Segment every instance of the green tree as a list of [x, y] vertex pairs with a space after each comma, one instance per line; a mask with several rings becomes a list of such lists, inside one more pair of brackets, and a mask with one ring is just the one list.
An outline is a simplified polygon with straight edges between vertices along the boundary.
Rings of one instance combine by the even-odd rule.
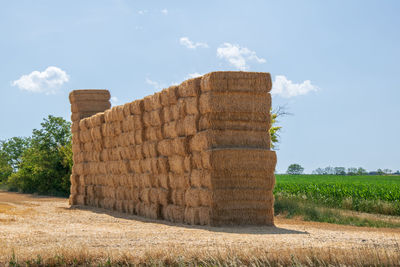
[[278, 119], [279, 118], [286, 115], [291, 115], [291, 113], [287, 112], [285, 106], [279, 106], [278, 108], [274, 109], [271, 108], [271, 113], [270, 111], [271, 117], [271, 126], [269, 132], [271, 139], [271, 149], [275, 149], [279, 148], [277, 146], [280, 141], [280, 137], [279, 133], [281, 132], [282, 128], [282, 126], [275, 125], [279, 122]]
[[365, 171], [367, 170], [361, 167], [360, 166], [357, 170], [357, 175], [365, 175], [369, 172]]
[[30, 139], [21, 137], [14, 137], [7, 140], [0, 141], [0, 183], [6, 181], [11, 174], [17, 171], [20, 163], [23, 152], [29, 147], [30, 143]]
[[292, 164], [290, 165], [289, 165], [287, 170], [287, 174], [292, 174], [296, 175], [301, 174], [303, 173], [304, 169], [301, 165], [297, 164]]
[[40, 194], [63, 195], [69, 195], [70, 182], [69, 177], [71, 172], [72, 162], [71, 142], [70, 123], [60, 117], [56, 117], [49, 115], [41, 124], [41, 130], [34, 129], [31, 139], [30, 146], [23, 153], [18, 167], [18, 171], [10, 176], [7, 182], [10, 189], [17, 190], [24, 192], [31, 193], [36, 192]]

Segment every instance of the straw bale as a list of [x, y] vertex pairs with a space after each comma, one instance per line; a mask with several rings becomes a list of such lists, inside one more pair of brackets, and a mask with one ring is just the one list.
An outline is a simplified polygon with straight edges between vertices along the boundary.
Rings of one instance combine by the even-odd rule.
[[219, 112], [214, 112], [203, 114], [201, 115], [201, 119], [199, 120], [210, 120], [212, 124], [215, 121], [234, 121], [255, 122], [263, 122], [267, 124], [268, 124], [268, 120], [270, 119], [270, 110], [265, 113], [243, 112], [227, 112], [223, 113]]
[[104, 111], [104, 117], [105, 123], [109, 123], [113, 121], [114, 121], [113, 115], [115, 114], [111, 112], [113, 111], [110, 109], [108, 109]]
[[184, 222], [188, 224], [193, 224], [191, 225], [199, 224], [200, 220], [199, 209], [191, 207], [186, 207], [185, 209], [184, 218]]
[[146, 127], [154, 126], [158, 126], [158, 127], [162, 125], [162, 121], [160, 116], [161, 110], [152, 110], [154, 111], [146, 112], [143, 115], [143, 122]]
[[177, 174], [169, 172], [169, 187], [173, 189], [179, 189], [184, 190], [188, 188], [190, 183], [189, 174]]
[[81, 186], [78, 184], [72, 184], [71, 182], [70, 190], [71, 194], [78, 194], [78, 188]]
[[155, 93], [155, 94], [147, 96], [143, 99], [144, 105], [144, 110], [147, 111], [155, 110], [161, 108], [161, 106], [160, 93]]
[[87, 125], [88, 119], [86, 118], [79, 121], [79, 129], [82, 131], [87, 130], [89, 128], [88, 123]]
[[191, 115], [196, 115], [199, 113], [198, 106], [198, 98], [196, 97], [186, 97], [188, 98], [183, 98], [185, 109], [185, 113]]
[[184, 157], [176, 155], [172, 156], [170, 156], [168, 157], [168, 161], [171, 172], [180, 174], [184, 173], [185, 169], [184, 162]]
[[141, 169], [140, 162], [139, 160], [130, 160], [129, 163], [129, 168], [131, 172], [137, 173], [141, 173]]
[[226, 188], [224, 189], [218, 189], [214, 190], [214, 199], [217, 203], [224, 202], [229, 202], [238, 201], [236, 202], [245, 201], [251, 201], [255, 202], [259, 201], [262, 202], [267, 201], [265, 202], [271, 201], [271, 197], [270, 195], [272, 191], [273, 190], [268, 190], [261, 188], [247, 189], [249, 188], [237, 188], [239, 189], [234, 188], [232, 189]]
[[185, 113], [180, 113], [180, 110], [177, 104], [175, 105], [170, 106], [170, 116], [171, 120], [175, 120], [175, 121], [179, 119], [184, 117], [185, 115]]
[[[216, 117], [218, 116], [214, 116], [215, 114], [220, 115], [224, 113], [209, 113], [200, 117], [199, 122], [199, 131], [208, 130], [208, 129], [217, 130], [223, 130], [227, 129], [232, 130], [239, 130], [258, 131], [262, 131], [267, 132], [270, 127], [270, 115], [263, 115], [264, 120], [260, 121], [255, 121], [251, 119], [249, 120], [223, 120]], [[232, 113], [225, 113], [226, 114], [234, 114]]]
[[177, 223], [182, 223], [184, 220], [184, 207], [182, 207], [178, 205], [168, 205], [163, 213], [164, 218], [170, 221]]
[[170, 87], [161, 91], [160, 96], [161, 104], [165, 107], [177, 103], [177, 92], [178, 86], [170, 86]]
[[150, 158], [147, 158], [140, 160], [140, 164], [142, 172], [144, 173], [149, 172], [149, 174], [152, 170], [151, 160]]
[[142, 116], [143, 121], [143, 125], [146, 127], [150, 127], [152, 126], [150, 117], [150, 113], [149, 111], [145, 111], [143, 114], [143, 118]]
[[79, 183], [79, 175], [75, 174], [71, 174], [70, 178], [71, 184], [72, 185], [78, 185]]
[[230, 148], [228, 149], [218, 149], [212, 150], [211, 164], [212, 164], [215, 170], [222, 170], [239, 171], [243, 169], [256, 170], [265, 170], [272, 169], [268, 166], [276, 166], [276, 155], [275, 151], [271, 151], [262, 149], [231, 148]]
[[86, 194], [89, 198], [93, 198], [95, 194], [94, 193], [94, 186], [92, 185], [88, 185], [90, 186], [86, 186]]
[[122, 105], [123, 113], [125, 119], [129, 116], [131, 115], [130, 107], [130, 103], [125, 103], [127, 104]]
[[97, 140], [102, 139], [101, 130], [102, 129], [98, 126], [95, 126], [97, 127], [93, 127], [90, 131], [91, 135], [91, 137], [93, 140]]
[[212, 145], [213, 148], [224, 147], [226, 148], [231, 147], [233, 148], [237, 147], [252, 148], [259, 148], [270, 149], [270, 135], [265, 131], [252, 131], [230, 130], [209, 130], [211, 135]]
[[133, 145], [129, 145], [131, 146], [128, 146], [122, 149], [124, 151], [124, 155], [123, 153], [122, 158], [127, 159], [133, 160], [136, 159], [137, 155], [136, 157], [136, 153], [135, 146]]
[[79, 123], [77, 122], [72, 122], [71, 127], [71, 132], [74, 134], [78, 132], [79, 132]]
[[148, 204], [150, 204], [150, 188], [143, 188], [140, 192], [140, 198], [141, 202]]
[[198, 117], [194, 115], [191, 115], [187, 116], [183, 119], [182, 124], [179, 123], [180, 126], [181, 124], [184, 128], [184, 135], [188, 136], [191, 135], [195, 135], [197, 132], [197, 121]]
[[101, 132], [103, 137], [108, 137], [112, 135], [111, 130], [109, 124], [110, 123], [106, 123], [102, 125], [101, 126]]
[[120, 173], [124, 174], [128, 173], [129, 167], [129, 161], [127, 160], [122, 160], [120, 161], [119, 162], [119, 169]]
[[160, 187], [167, 190], [170, 188], [169, 181], [169, 175], [167, 174], [160, 174], [156, 175], [157, 180], [159, 187]]
[[80, 142], [79, 137], [79, 131], [77, 134], [73, 134], [72, 137], [72, 143], [77, 144]]
[[267, 190], [272, 190], [275, 184], [275, 180], [274, 173], [275, 166], [271, 166], [270, 170], [258, 170], [244, 169], [240, 171], [213, 171], [213, 179], [214, 189], [233, 188], [263, 188]]
[[95, 140], [93, 143], [93, 147], [94, 151], [98, 152], [99, 154], [103, 149], [104, 147], [102, 139], [100, 140]]
[[97, 101], [106, 101], [110, 99], [110, 94], [108, 90], [95, 90], [89, 89], [91, 90], [74, 90], [70, 92], [69, 97], [70, 102], [84, 101], [88, 100]]
[[164, 138], [174, 138], [178, 136], [177, 131], [177, 126], [176, 121], [174, 121], [164, 124], [163, 128], [163, 134]]
[[86, 198], [84, 195], [75, 195], [75, 197], [74, 201], [75, 205], [85, 205], [86, 201], [85, 202]]
[[213, 168], [213, 163], [211, 158], [212, 152], [213, 151], [207, 150], [209, 151], [204, 151], [200, 152], [201, 156], [202, 164], [202, 168], [207, 169], [209, 170]]
[[135, 147], [136, 159], [143, 159], [144, 157], [142, 147], [142, 145], [136, 145]]
[[161, 115], [160, 113], [161, 119], [162, 120], [164, 124], [173, 120], [173, 118], [171, 114], [171, 108], [167, 106], [161, 109]]
[[166, 157], [162, 157], [162, 156], [157, 158], [157, 165], [158, 173], [161, 174], [167, 174], [169, 171], [168, 158]]
[[92, 139], [90, 130], [88, 130], [84, 129], [86, 130], [82, 130], [79, 132], [79, 136], [80, 142], [85, 143], [90, 142]]
[[[200, 187], [212, 189], [212, 182], [211, 173], [210, 171], [193, 169], [190, 175], [190, 185], [193, 187], [202, 188]], [[215, 182], [214, 174], [213, 172], [213, 178]]]
[[177, 108], [179, 113], [179, 118], [183, 118], [187, 115], [185, 111], [185, 103], [183, 98], [179, 98], [181, 99], [178, 99], [178, 103], [176, 105]]
[[143, 104], [143, 100], [137, 100], [135, 101], [134, 101], [130, 103], [129, 102], [130, 110], [131, 114], [137, 115], [141, 115], [144, 109]]
[[151, 158], [151, 172], [154, 174], [159, 174], [158, 167], [158, 163], [156, 162], [158, 162], [157, 158]]
[[233, 112], [256, 113], [266, 114], [269, 112], [271, 105], [271, 94], [266, 94], [261, 96], [252, 94], [230, 94], [210, 92], [201, 94], [199, 101], [199, 109], [202, 114], [213, 112], [220, 112], [224, 113], [229, 112]]
[[79, 112], [73, 112], [75, 113], [71, 113], [71, 117], [70, 117], [72, 122], [75, 122], [80, 120], [81, 118], [81, 113]]
[[79, 180], [78, 184], [80, 185], [84, 185], [87, 184], [87, 179], [88, 181], [87, 177], [89, 177], [84, 175], [79, 175]]
[[173, 151], [172, 150], [172, 144], [171, 140], [167, 139], [164, 139], [157, 143], [157, 150], [159, 154], [163, 156], [167, 156], [172, 155]]
[[178, 86], [178, 93], [179, 97], [185, 97], [196, 96], [199, 94], [200, 88], [201, 77], [197, 77], [197, 78], [190, 79], [183, 82]]
[[193, 169], [202, 169], [202, 157], [200, 152], [197, 152], [195, 151], [191, 153], [191, 164]]
[[159, 196], [158, 195], [159, 192], [158, 191], [156, 188], [151, 188], [149, 192], [149, 194], [150, 202], [155, 204], [158, 203]]
[[104, 112], [101, 112], [96, 114], [92, 116], [91, 116], [89, 124], [91, 128], [100, 126], [105, 123], [104, 116]]
[[176, 154], [179, 155], [184, 156], [188, 155], [187, 146], [187, 138], [185, 137], [180, 137], [173, 139], [171, 143], [171, 149], [175, 155]]
[[272, 84], [271, 77], [269, 73], [254, 72], [236, 72], [231, 71], [227, 72], [212, 72], [207, 74], [202, 77], [201, 82], [201, 91], [247, 91], [265, 93], [269, 92], [272, 88]]
[[191, 189], [186, 190], [185, 195], [185, 199], [184, 197], [185, 204], [189, 207], [196, 207], [200, 206], [200, 198], [199, 191], [198, 189], [194, 189], [190, 188]]
[[108, 151], [108, 156], [111, 161], [117, 161], [121, 159], [121, 157], [118, 149], [114, 148], [106, 150]]
[[132, 130], [130, 119], [131, 116], [127, 116], [129, 117], [125, 117], [125, 118], [121, 123], [122, 132], [125, 133], [126, 133]]
[[158, 198], [157, 203], [162, 204], [160, 205], [166, 206], [171, 202], [170, 199], [170, 194], [169, 190], [161, 188], [160, 188], [158, 189], [157, 190], [157, 196]]
[[75, 113], [76, 112], [94, 112], [92, 113], [102, 112], [110, 108], [111, 106], [110, 102], [108, 101], [78, 101], [71, 104], [71, 112]]
[[113, 147], [112, 138], [108, 136], [104, 136], [103, 138], [104, 148], [107, 149], [111, 149]]
[[145, 139], [148, 141], [157, 141], [163, 139], [162, 131], [161, 127], [150, 127], [145, 129]]
[[149, 157], [156, 157], [157, 155], [156, 143], [152, 142], [144, 142], [142, 146], [143, 150], [144, 157], [148, 158]]
[[191, 165], [191, 156], [186, 156], [184, 159], [184, 171], [186, 172], [190, 172], [192, 168]]
[[84, 173], [84, 163], [75, 163], [72, 168], [72, 173], [73, 173], [77, 175], [83, 175]]
[[115, 136], [117, 136], [121, 134], [122, 132], [121, 122], [119, 121], [114, 121], [113, 123], [112, 121], [111, 128], [113, 129], [114, 135]]
[[192, 137], [189, 142], [189, 145], [190, 151], [203, 151], [208, 149], [211, 148], [212, 144], [212, 140], [211, 140], [213, 136], [209, 131], [201, 131], [203, 132], [199, 132]]

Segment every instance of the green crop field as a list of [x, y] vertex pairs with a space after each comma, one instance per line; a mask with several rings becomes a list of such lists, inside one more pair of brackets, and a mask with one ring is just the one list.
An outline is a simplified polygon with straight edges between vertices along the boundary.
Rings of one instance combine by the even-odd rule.
[[400, 215], [400, 176], [349, 176], [327, 175], [276, 175], [276, 184], [274, 192], [276, 197], [282, 196], [304, 200], [327, 206], [366, 212], [393, 215]]

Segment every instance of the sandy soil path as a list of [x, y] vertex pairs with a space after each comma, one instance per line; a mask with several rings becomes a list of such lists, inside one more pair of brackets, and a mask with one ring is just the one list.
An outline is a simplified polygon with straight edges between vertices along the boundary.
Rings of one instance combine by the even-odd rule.
[[380, 229], [361, 227], [343, 226], [321, 223], [307, 222], [276, 218], [276, 227], [210, 227], [190, 226], [146, 219], [139, 217], [100, 209], [84, 207], [73, 208], [69, 207], [67, 199], [61, 198], [40, 197], [6, 192], [0, 192], [0, 259], [13, 250], [17, 253], [36, 255], [45, 251], [49, 252], [61, 249], [74, 250], [99, 251], [106, 253], [142, 253], [153, 250], [166, 250], [175, 248], [215, 250], [231, 247], [248, 248], [258, 248], [275, 250], [291, 248], [333, 248], [356, 249], [362, 247], [384, 248], [385, 250], [398, 251], [400, 240], [400, 229]]

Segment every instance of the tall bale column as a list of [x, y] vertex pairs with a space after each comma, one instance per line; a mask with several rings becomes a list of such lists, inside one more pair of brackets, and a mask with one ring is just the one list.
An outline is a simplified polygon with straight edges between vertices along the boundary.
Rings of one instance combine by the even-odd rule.
[[274, 172], [276, 164], [276, 153], [270, 150], [270, 137], [269, 133], [270, 125], [271, 96], [269, 92], [272, 88], [270, 73], [240, 72], [213, 72], [203, 76], [201, 82], [201, 94], [199, 102], [201, 117], [199, 123], [200, 131], [193, 141], [193, 148], [203, 152], [203, 166], [211, 172], [212, 196], [212, 207], [209, 221], [211, 225], [243, 224], [252, 225], [273, 225], [273, 189], [275, 182]]
[[84, 164], [87, 159], [84, 158], [83, 144], [80, 138], [80, 128], [79, 124], [80, 120], [91, 116], [97, 113], [102, 112], [111, 107], [110, 98], [110, 94], [108, 90], [74, 90], [69, 94], [69, 98], [71, 105], [71, 119], [72, 123], [71, 127], [72, 137], [72, 145], [73, 159], [74, 163], [71, 176], [71, 192], [69, 200], [71, 205], [85, 205], [86, 192], [82, 189], [85, 187], [84, 170], [85, 166]]

